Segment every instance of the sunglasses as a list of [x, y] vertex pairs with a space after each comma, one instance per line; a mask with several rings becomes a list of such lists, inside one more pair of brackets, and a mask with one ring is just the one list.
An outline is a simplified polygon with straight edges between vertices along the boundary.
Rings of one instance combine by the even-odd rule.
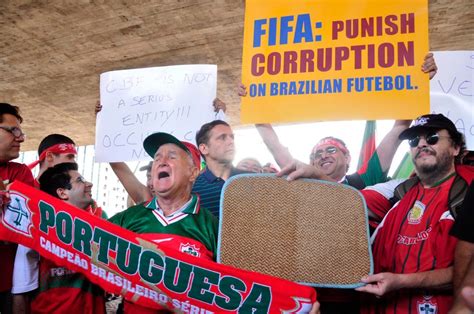
[[17, 138], [25, 135], [20, 128], [16, 127], [14, 127], [0, 126], [0, 129], [2, 129], [10, 133], [15, 137]]
[[449, 136], [441, 136], [437, 133], [436, 132], [434, 133], [428, 133], [427, 135], [423, 136], [418, 135], [415, 137], [408, 140], [408, 142], [409, 146], [413, 148], [418, 146], [420, 139], [420, 138], [424, 137], [427, 144], [430, 145], [434, 145], [438, 143], [439, 139], [443, 137], [450, 138]]
[[313, 160], [317, 160], [322, 158], [322, 155], [324, 151], [326, 154], [327, 155], [331, 155], [336, 153], [337, 152], [337, 148], [334, 146], [329, 146], [324, 149], [322, 149], [318, 150], [310, 155], [310, 159]]

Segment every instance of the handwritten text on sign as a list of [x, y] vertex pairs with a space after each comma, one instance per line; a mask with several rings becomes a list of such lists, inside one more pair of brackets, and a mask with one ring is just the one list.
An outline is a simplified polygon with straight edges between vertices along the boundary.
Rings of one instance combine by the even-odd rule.
[[473, 99], [474, 55], [474, 51], [447, 51], [445, 52], [434, 52], [435, 58], [438, 68], [438, 72], [431, 82], [431, 111], [435, 113], [442, 113], [453, 121], [459, 131], [465, 135], [467, 148], [474, 151], [474, 103]]
[[251, 0], [246, 2], [243, 62], [243, 82], [248, 88], [250, 97], [242, 98], [242, 122], [284, 122], [327, 119], [358, 119], [411, 118], [429, 111], [428, 78], [420, 70], [424, 55], [428, 52], [427, 5], [425, 0], [412, 1], [408, 7], [404, 1], [382, 1], [368, 0], [355, 2], [351, 0], [331, 1], [317, 1], [308, 5], [308, 1], [299, 0], [290, 2], [281, 0]]
[[116, 71], [101, 73], [100, 86], [102, 110], [98, 115], [96, 134], [96, 160], [104, 162], [140, 160], [149, 158], [142, 146], [143, 141], [148, 135], [158, 131], [171, 133], [182, 140], [195, 143], [195, 134], [201, 125], [214, 119], [212, 103], [216, 95], [216, 87], [217, 67], [213, 65], [181, 65], [177, 66], [159, 67]]

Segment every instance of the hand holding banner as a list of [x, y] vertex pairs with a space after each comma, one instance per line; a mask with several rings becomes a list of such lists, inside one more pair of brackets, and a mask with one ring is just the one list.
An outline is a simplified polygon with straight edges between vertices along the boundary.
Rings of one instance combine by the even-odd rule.
[[1, 212], [0, 223], [0, 240], [15, 242], [32, 248], [48, 259], [59, 265], [84, 274], [90, 281], [99, 285], [106, 291], [122, 295], [129, 300], [151, 308], [163, 306], [173, 309], [198, 313], [304, 313], [308, 312], [315, 301], [315, 292], [312, 288], [281, 279], [215, 263], [173, 250], [165, 249], [154, 243], [148, 241], [139, 235], [94, 216], [35, 189], [15, 181], [10, 188], [13, 206]]
[[413, 118], [429, 111], [428, 90], [428, 76], [423, 74], [420, 70], [424, 55], [428, 52], [428, 35], [427, 0], [411, 1], [408, 7], [404, 1], [380, 1], [370, 0], [355, 2], [351, 0], [327, 1], [311, 1], [298, 0], [290, 2], [281, 0], [248, 0], [246, 6], [242, 74], [243, 82], [248, 88], [249, 96], [242, 98], [242, 123], [284, 122], [338, 119], [360, 119]]

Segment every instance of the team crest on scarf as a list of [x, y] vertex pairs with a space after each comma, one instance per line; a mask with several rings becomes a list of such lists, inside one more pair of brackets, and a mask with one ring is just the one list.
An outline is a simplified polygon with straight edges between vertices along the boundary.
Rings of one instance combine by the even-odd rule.
[[192, 255], [196, 257], [200, 257], [201, 253], [200, 255], [199, 249], [198, 247], [189, 243], [183, 244], [182, 242], [180, 245], [180, 251], [184, 253], [186, 253]]
[[418, 201], [416, 201], [409, 213], [408, 216], [408, 223], [411, 224], [419, 224], [421, 221], [425, 210], [425, 206], [422, 202]]
[[30, 230], [30, 226], [32, 226], [31, 219], [31, 211], [27, 205], [28, 200], [24, 195], [11, 193], [10, 196], [10, 202], [8, 206], [1, 217], [2, 223], [10, 229], [16, 231], [29, 237], [32, 237]]
[[425, 296], [423, 301], [418, 301], [417, 304], [417, 313], [422, 314], [437, 314], [437, 304], [430, 302], [431, 296]]

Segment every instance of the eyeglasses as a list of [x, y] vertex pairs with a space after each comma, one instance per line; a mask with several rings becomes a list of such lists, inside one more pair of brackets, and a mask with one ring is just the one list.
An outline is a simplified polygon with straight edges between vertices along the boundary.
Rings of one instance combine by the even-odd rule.
[[80, 176], [76, 178], [75, 182], [80, 183], [85, 183], [83, 184], [87, 183], [87, 182], [84, 177]]
[[420, 138], [424, 137], [427, 144], [430, 145], [434, 145], [438, 143], [439, 139], [443, 137], [450, 138], [449, 136], [441, 136], [437, 133], [429, 133], [424, 136], [417, 135], [417, 136], [408, 140], [408, 142], [409, 146], [413, 148], [418, 146]]
[[25, 133], [23, 133], [21, 129], [17, 127], [14, 127], [0, 126], [0, 129], [2, 129], [10, 133], [15, 137], [17, 138], [20, 137], [26, 137]]
[[322, 158], [322, 155], [324, 151], [327, 155], [331, 155], [336, 153], [337, 152], [337, 148], [334, 146], [329, 146], [324, 149], [322, 149], [318, 150], [310, 155], [310, 160], [317, 160]]

